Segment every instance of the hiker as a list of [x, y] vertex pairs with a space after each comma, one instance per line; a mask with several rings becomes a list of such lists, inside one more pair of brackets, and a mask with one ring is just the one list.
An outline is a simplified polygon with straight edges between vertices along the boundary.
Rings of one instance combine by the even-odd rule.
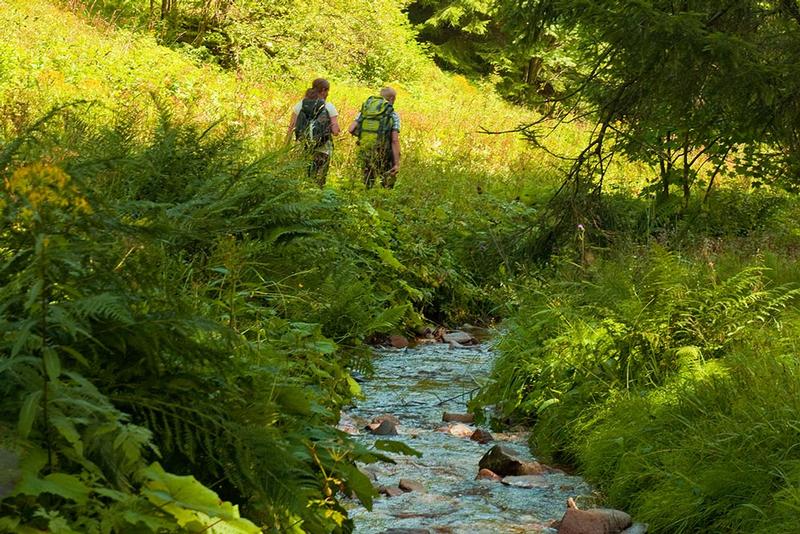
[[386, 188], [393, 188], [400, 166], [400, 145], [399, 141], [400, 119], [393, 106], [396, 99], [396, 91], [390, 87], [386, 87], [380, 90], [380, 96], [369, 97], [364, 103], [355, 119], [348, 129], [349, 133], [358, 137], [358, 155], [363, 167], [364, 181], [367, 188], [371, 188], [378, 178], [382, 186]]
[[295, 139], [299, 142], [310, 159], [308, 169], [308, 176], [314, 179], [320, 187], [324, 187], [333, 149], [332, 136], [339, 135], [338, 113], [334, 105], [326, 100], [330, 89], [330, 84], [326, 79], [318, 78], [313, 80], [311, 88], [307, 89], [303, 99], [294, 106], [286, 138], [286, 143], [290, 143], [293, 132]]

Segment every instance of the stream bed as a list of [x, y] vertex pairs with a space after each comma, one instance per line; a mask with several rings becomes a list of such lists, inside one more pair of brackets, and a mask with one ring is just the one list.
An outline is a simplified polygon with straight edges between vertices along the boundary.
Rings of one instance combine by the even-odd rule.
[[[340, 427], [352, 433], [358, 431], [353, 438], [370, 447], [378, 439], [390, 439], [400, 441], [422, 453], [422, 457], [387, 453], [397, 464], [377, 463], [362, 468], [375, 478], [374, 485], [397, 488], [401, 478], [423, 484], [425, 491], [413, 491], [392, 497], [378, 495], [371, 512], [355, 502], [348, 511], [355, 522], [357, 533], [381, 533], [395, 529], [418, 529], [432, 533], [488, 533], [556, 532], [548, 526], [563, 515], [568, 497], [590, 494], [591, 489], [581, 478], [557, 472], [544, 475], [541, 483], [532, 488], [510, 486], [494, 480], [476, 480], [479, 459], [494, 445], [501, 444], [514, 451], [522, 460], [532, 460], [524, 434], [493, 434], [494, 441], [483, 444], [447, 433], [449, 423], [442, 423], [443, 412], [465, 413], [470, 394], [489, 375], [494, 355], [490, 344], [455, 348], [441, 342], [404, 349], [380, 349], [374, 360], [375, 374], [361, 384], [366, 399], [343, 414]], [[366, 424], [385, 413], [399, 418], [398, 436], [375, 436], [363, 430]]]

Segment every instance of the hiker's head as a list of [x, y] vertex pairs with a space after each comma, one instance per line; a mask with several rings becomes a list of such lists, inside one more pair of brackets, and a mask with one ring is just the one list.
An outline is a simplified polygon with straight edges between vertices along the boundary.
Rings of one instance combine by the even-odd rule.
[[385, 87], [380, 90], [380, 96], [392, 104], [394, 103], [396, 98], [397, 94], [396, 90], [391, 87]]
[[330, 87], [329, 81], [323, 78], [318, 78], [312, 81], [312, 86], [306, 90], [305, 97], [307, 99], [326, 99], [328, 95]]

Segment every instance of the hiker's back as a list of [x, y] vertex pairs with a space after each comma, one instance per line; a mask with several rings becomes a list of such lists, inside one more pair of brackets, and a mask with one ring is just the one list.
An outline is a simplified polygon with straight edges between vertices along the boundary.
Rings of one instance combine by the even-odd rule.
[[351, 134], [358, 137], [358, 155], [364, 174], [364, 183], [368, 189], [379, 179], [382, 186], [389, 188], [393, 187], [400, 163], [400, 118], [394, 109], [394, 105], [397, 93], [392, 87], [384, 87], [380, 92], [380, 96], [369, 97], [363, 104], [359, 113], [348, 129]]

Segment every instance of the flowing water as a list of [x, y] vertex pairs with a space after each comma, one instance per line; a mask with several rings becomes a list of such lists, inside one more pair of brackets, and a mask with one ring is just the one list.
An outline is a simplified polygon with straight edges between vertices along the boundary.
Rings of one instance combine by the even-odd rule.
[[[364, 468], [376, 477], [375, 486], [397, 487], [400, 479], [408, 479], [423, 484], [425, 492], [410, 492], [394, 497], [378, 496], [371, 512], [354, 503], [349, 513], [356, 523], [356, 533], [380, 533], [393, 529], [426, 529], [432, 533], [487, 533], [556, 532], [547, 525], [564, 514], [567, 497], [588, 494], [591, 490], [580, 478], [560, 473], [545, 474], [533, 488], [516, 487], [489, 480], [475, 480], [480, 458], [494, 445], [500, 443], [515, 451], [522, 460], [533, 460], [522, 434], [494, 434], [495, 440], [485, 445], [446, 432], [448, 424], [442, 422], [443, 412], [464, 413], [470, 393], [489, 373], [494, 355], [489, 345], [453, 349], [448, 344], [427, 344], [416, 348], [379, 350], [374, 363], [375, 374], [361, 384], [366, 399], [343, 415], [340, 427], [350, 430], [362, 429], [354, 438], [371, 447], [376, 439], [397, 439], [421, 452], [422, 457], [389, 454], [397, 464], [373, 464]], [[375, 416], [390, 414], [399, 418], [398, 436], [374, 436], [362, 430]]]

